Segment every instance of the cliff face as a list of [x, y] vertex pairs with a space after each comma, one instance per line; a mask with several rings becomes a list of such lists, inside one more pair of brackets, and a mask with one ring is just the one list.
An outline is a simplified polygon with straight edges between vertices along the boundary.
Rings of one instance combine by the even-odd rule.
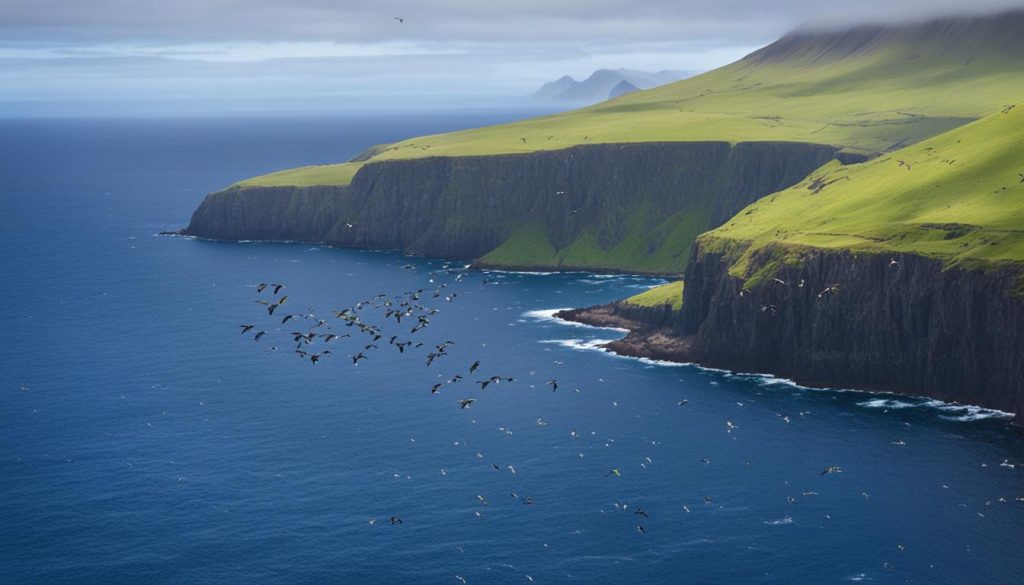
[[[927, 396], [1013, 412], [1020, 423], [1024, 412], [1024, 299], [1018, 293], [1019, 273], [1008, 269], [979, 270], [945, 269], [939, 261], [911, 255], [894, 256], [813, 250], [803, 253], [800, 263], [782, 264], [771, 273], [786, 285], [770, 280], [741, 295], [744, 281], [728, 274], [729, 263], [721, 253], [701, 251], [699, 243], [686, 274], [685, 302], [674, 327], [678, 335], [692, 340], [692, 357], [703, 364], [732, 370], [769, 373], [812, 386], [866, 389]], [[749, 276], [773, 262], [773, 250], [765, 249], [753, 257], [747, 269]], [[818, 296], [832, 284], [836, 291]]]
[[[841, 157], [832, 146], [794, 143], [749, 143], [699, 142], [580, 146], [563, 150], [497, 156], [429, 158], [366, 164], [347, 187], [275, 188], [233, 188], [209, 196], [196, 211], [184, 234], [215, 239], [302, 240], [356, 248], [395, 249], [414, 254], [465, 259], [479, 258], [527, 230], [548, 252], [538, 265], [630, 269], [654, 272], [681, 272], [696, 234], [717, 226], [753, 200], [796, 183], [828, 160]], [[536, 266], [539, 262], [512, 247], [502, 264]], [[617, 257], [612, 252], [592, 263], [583, 250], [625, 250]]]

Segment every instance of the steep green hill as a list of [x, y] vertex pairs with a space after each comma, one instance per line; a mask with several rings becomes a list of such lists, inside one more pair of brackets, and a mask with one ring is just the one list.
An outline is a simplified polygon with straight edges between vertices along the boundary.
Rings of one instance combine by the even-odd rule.
[[940, 259], [949, 265], [990, 265], [1007, 262], [1024, 262], [1024, 106], [1007, 108], [994, 115], [859, 165], [827, 164], [799, 184], [753, 203], [721, 227], [698, 238], [703, 250], [730, 250], [738, 259], [731, 272], [739, 276], [745, 272], [745, 259], [770, 245], [797, 255], [806, 247], [886, 253], [908, 253]]
[[[584, 109], [497, 126], [415, 138], [390, 145], [369, 159], [375, 161], [442, 156], [486, 155], [560, 149], [582, 144], [675, 141], [793, 141], [837, 145], [850, 152], [877, 153], [914, 143], [992, 113], [1024, 96], [1024, 11], [987, 17], [948, 19], [907, 26], [867, 26], [845, 31], [795, 32], [734, 63], [699, 76], [646, 91], [637, 92]], [[305, 186], [325, 180], [345, 181], [355, 169], [325, 177], [318, 169], [292, 172], [286, 179]], [[252, 185], [280, 185], [284, 177], [274, 174], [246, 181]]]
[[682, 297], [684, 283], [681, 280], [654, 287], [636, 295], [627, 298], [624, 302], [634, 305], [645, 307], [659, 307], [667, 304], [671, 306], [673, 310], [677, 310], [681, 308], [683, 295]]

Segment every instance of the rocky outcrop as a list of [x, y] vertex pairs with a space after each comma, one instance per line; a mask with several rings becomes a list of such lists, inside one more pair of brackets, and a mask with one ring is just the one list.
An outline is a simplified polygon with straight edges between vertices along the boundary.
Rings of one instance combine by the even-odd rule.
[[[692, 142], [588, 145], [553, 151], [477, 157], [438, 157], [365, 164], [348, 187], [272, 188], [232, 188], [209, 196], [197, 210], [183, 234], [215, 239], [301, 240], [355, 248], [402, 250], [410, 254], [466, 259], [480, 258], [525, 228], [534, 229], [555, 251], [566, 248], [582, 237], [590, 238], [607, 250], [627, 241], [651, 258], [664, 252], [663, 246], [674, 247], [671, 256], [680, 258], [675, 266], [667, 266], [663, 272], [681, 272], [695, 235], [719, 225], [753, 200], [801, 181], [809, 173], [833, 158], [856, 160], [827, 145], [761, 142], [756, 143]], [[623, 259], [616, 266], [614, 258], [604, 268], [632, 269]], [[684, 238], [673, 231], [682, 218], [688, 232]]]
[[764, 249], [753, 256], [744, 277], [775, 265], [765, 283], [745, 289], [745, 278], [730, 275], [731, 255], [698, 249], [687, 271], [684, 304], [670, 325], [639, 316], [625, 321], [615, 305], [559, 313], [560, 317], [599, 326], [626, 327], [632, 333], [606, 347], [620, 354], [685, 362], [735, 371], [773, 374], [807, 386], [848, 388], [925, 396], [1015, 413], [1015, 423], [1024, 423], [1024, 297], [1020, 293], [1021, 269], [1008, 267], [977, 270], [944, 267], [940, 261], [911, 255], [886, 255], [804, 249], [797, 263], [776, 263], [778, 250]]

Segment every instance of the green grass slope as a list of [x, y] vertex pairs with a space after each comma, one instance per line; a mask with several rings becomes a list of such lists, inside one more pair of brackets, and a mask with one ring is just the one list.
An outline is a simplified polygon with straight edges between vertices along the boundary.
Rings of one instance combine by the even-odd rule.
[[679, 310], [682, 305], [683, 281], [676, 281], [655, 287], [641, 293], [628, 298], [623, 301], [629, 304], [646, 307], [658, 307], [666, 304], [671, 305], [673, 310]]
[[696, 77], [646, 91], [638, 92], [584, 109], [508, 124], [412, 139], [389, 146], [372, 160], [434, 156], [482, 155], [566, 148], [578, 144], [659, 141], [795, 141], [833, 144], [854, 152], [875, 153], [914, 143], [998, 110], [1024, 96], [1024, 11], [987, 17], [951, 19], [898, 27], [864, 27], [841, 32], [793, 33], [737, 62]]
[[280, 171], [252, 178], [238, 182], [233, 186], [242, 187], [271, 187], [290, 186], [299, 187], [322, 186], [335, 186], [348, 185], [362, 164], [349, 162], [337, 164], [308, 166]]
[[[474, 156], [554, 150], [582, 144], [664, 141], [792, 141], [832, 144], [857, 153], [879, 153], [912, 144], [992, 113], [1024, 97], [1024, 15], [1024, 11], [984, 17], [937, 20], [919, 24], [886, 27], [868, 26], [842, 31], [793, 33], [737, 62], [696, 77], [646, 91], [637, 92], [584, 109], [495, 126], [410, 139], [370, 151], [368, 161], [380, 161], [438, 156]], [[345, 184], [359, 167], [351, 165], [328, 177], [315, 166], [253, 179], [242, 184]]]
[[830, 162], [794, 187], [769, 196], [747, 207], [725, 225], [698, 238], [703, 250], [730, 251], [738, 257], [732, 273], [741, 276], [752, 253], [769, 245], [796, 252], [806, 247], [885, 253], [909, 253], [941, 259], [949, 265], [978, 266], [1024, 262], [1024, 106], [1013, 108], [862, 164], [843, 167]]

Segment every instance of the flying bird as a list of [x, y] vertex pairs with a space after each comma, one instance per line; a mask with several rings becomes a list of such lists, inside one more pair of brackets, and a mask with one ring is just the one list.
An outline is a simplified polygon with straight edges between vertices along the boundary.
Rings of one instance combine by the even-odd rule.
[[839, 290], [839, 284], [832, 284], [820, 292], [816, 297], [820, 299], [835, 293]]
[[557, 390], [558, 388], [558, 384], [557, 380], [551, 379], [547, 384], [551, 386], [553, 392]]
[[244, 334], [254, 328], [254, 325], [240, 325], [241, 329], [242, 329], [241, 334]]
[[402, 23], [404, 23], [405, 19], [401, 17], [395, 16], [394, 19], [395, 20], [401, 24]]
[[606, 473], [604, 477], [608, 477], [613, 475], [617, 477], [621, 477], [621, 474], [618, 469], [612, 468], [614, 469], [612, 469]]
[[837, 466], [827, 466], [821, 471], [820, 475], [824, 475], [834, 473], [841, 473], [841, 468]]
[[470, 398], [472, 399], [464, 399], [458, 400], [459, 406], [460, 404], [460, 409], [465, 409], [471, 406], [471, 404], [475, 402], [475, 399]]

